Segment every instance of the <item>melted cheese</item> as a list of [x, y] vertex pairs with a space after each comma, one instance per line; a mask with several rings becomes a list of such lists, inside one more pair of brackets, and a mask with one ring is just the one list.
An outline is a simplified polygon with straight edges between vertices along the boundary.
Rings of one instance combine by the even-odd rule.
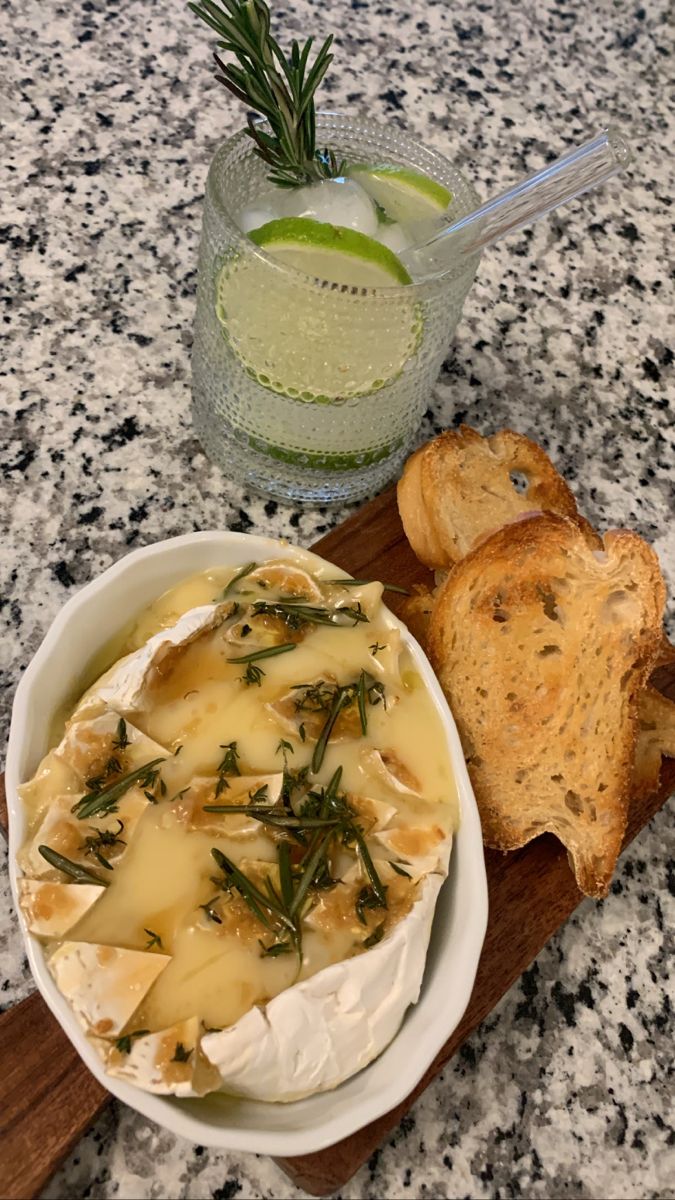
[[[87, 692], [61, 742], [22, 791], [33, 815], [34, 839], [24, 858], [25, 869], [37, 876], [46, 865], [35, 860], [35, 847], [52, 829], [65, 831], [58, 849], [96, 871], [96, 862], [78, 852], [78, 822], [70, 813], [73, 797], [83, 792], [83, 780], [105, 763], [113, 730], [122, 714], [132, 730], [125, 769], [161, 755], [166, 792], [152, 805], [136, 787], [120, 803], [120, 812], [90, 821], [95, 829], [113, 829], [132, 803], [135, 818], [124, 831], [125, 849], [114, 858], [107, 889], [88, 907], [53, 960], [57, 981], [85, 1021], [82, 995], [87, 992], [87, 1024], [103, 1033], [92, 1017], [91, 988], [81, 977], [88, 962], [86, 945], [100, 958], [100, 947], [122, 947], [147, 964], [149, 941], [158, 937], [163, 969], [154, 971], [147, 992], [115, 1010], [114, 1029], [148, 1029], [154, 1038], [115, 1063], [115, 1072], [129, 1078], [144, 1070], [161, 1091], [160, 1034], [198, 1017], [208, 1029], [232, 1029], [251, 1011], [326, 969], [358, 956], [414, 913], [428, 873], [443, 873], [457, 813], [456, 796], [441, 720], [399, 636], [379, 609], [381, 585], [328, 588], [323, 603], [360, 604], [371, 619], [347, 627], [303, 626], [301, 632], [247, 620], [245, 612], [223, 621], [210, 618], [233, 571], [214, 569], [186, 581], [153, 603], [137, 620], [122, 650], [128, 655]], [[277, 835], [249, 816], [203, 813], [203, 803], [243, 804], [264, 783], [267, 805], [278, 799], [284, 754], [291, 769], [310, 768], [316, 738], [326, 718], [297, 707], [298, 685], [322, 679], [349, 685], [364, 670], [384, 684], [386, 701], [367, 705], [367, 734], [363, 736], [355, 704], [340, 717], [313, 786], [325, 785], [341, 766], [341, 790], [349, 796], [388, 891], [388, 909], [366, 909], [357, 917], [357, 899], [369, 882], [348, 846], [333, 850], [328, 866], [339, 884], [318, 897], [303, 926], [303, 962], [292, 952], [269, 957], [260, 951], [278, 936], [263, 927], [236, 892], [222, 892], [212, 850], [220, 850], [263, 889], [265, 873], [277, 872]], [[272, 585], [260, 572], [231, 595], [243, 604], [280, 595], [316, 597], [299, 573], [284, 586], [283, 570]], [[246, 665], [231, 661], [262, 645], [276, 645], [284, 638], [295, 643], [293, 651], [261, 660], [259, 686], [243, 681]], [[227, 746], [236, 743], [241, 778], [217, 775]], [[182, 1068], [174, 1090], [193, 1088], [191, 1072]], [[396, 874], [386, 860], [408, 863], [407, 875]], [[94, 1010], [106, 1008], [96, 992]], [[51, 879], [67, 880], [52, 869]]]

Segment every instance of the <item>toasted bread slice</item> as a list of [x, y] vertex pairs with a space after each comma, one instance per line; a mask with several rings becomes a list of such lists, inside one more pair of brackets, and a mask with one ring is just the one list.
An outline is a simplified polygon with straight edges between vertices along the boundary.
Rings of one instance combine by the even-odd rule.
[[[462, 426], [459, 431], [447, 431], [415, 452], [407, 462], [398, 487], [398, 505], [405, 532], [417, 557], [430, 568], [448, 567], [458, 562], [479, 542], [510, 521], [535, 511], [552, 511], [579, 522], [591, 542], [598, 544], [591, 526], [579, 515], [572, 493], [543, 450], [523, 435], [507, 429], [485, 438], [469, 427]], [[518, 478], [523, 485], [520, 491], [516, 485]]]
[[635, 754], [631, 795], [640, 798], [649, 796], [658, 790], [663, 757], [675, 758], [675, 703], [650, 685], [640, 693], [638, 711], [638, 731]]
[[605, 896], [624, 835], [634, 752], [637, 700], [659, 651], [665, 591], [656, 555], [638, 535], [625, 531], [606, 534], [601, 551], [592, 551], [575, 521], [548, 513], [518, 521], [492, 535], [451, 571], [434, 604], [429, 631], [429, 654], [455, 715], [479, 806], [486, 844], [505, 850], [519, 847], [543, 832], [553, 832], [567, 847], [579, 887], [588, 895]]
[[413, 635], [426, 652], [427, 646], [430, 620], [436, 592], [421, 585], [417, 585], [412, 595], [403, 600], [400, 605], [400, 614]]

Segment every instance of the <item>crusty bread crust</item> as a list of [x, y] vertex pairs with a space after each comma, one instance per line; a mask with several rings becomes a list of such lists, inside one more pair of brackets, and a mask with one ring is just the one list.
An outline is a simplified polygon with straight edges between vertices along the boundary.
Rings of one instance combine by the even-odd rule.
[[645, 686], [660, 649], [665, 590], [656, 554], [638, 535], [627, 531], [608, 533], [595, 551], [574, 519], [543, 512], [499, 529], [454, 567], [438, 593], [429, 625], [429, 654], [456, 718], [479, 807], [486, 844], [505, 850], [518, 847], [544, 832], [553, 832], [567, 847], [579, 886], [588, 896], [605, 896], [624, 835], [635, 748], [638, 694]]
[[648, 797], [659, 789], [663, 755], [675, 759], [675, 703], [653, 687], [647, 686], [640, 694], [638, 700], [638, 726], [631, 792], [634, 797]]
[[[479, 542], [510, 521], [535, 511], [556, 512], [580, 523], [591, 541], [597, 542], [597, 537], [589, 524], [579, 515], [572, 493], [543, 450], [524, 435], [506, 429], [486, 438], [469, 427], [463, 426], [457, 431], [447, 431], [416, 451], [406, 464], [397, 492], [399, 509], [405, 532], [417, 557], [431, 569], [448, 567], [459, 561]], [[525, 488], [519, 491], [512, 479], [512, 475], [520, 476]]]

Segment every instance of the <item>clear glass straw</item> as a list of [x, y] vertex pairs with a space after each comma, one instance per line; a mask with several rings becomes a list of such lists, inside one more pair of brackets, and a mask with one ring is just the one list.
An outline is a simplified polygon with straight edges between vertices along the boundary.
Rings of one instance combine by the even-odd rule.
[[[553, 209], [602, 184], [624, 169], [630, 162], [632, 157], [629, 147], [619, 131], [610, 127], [485, 204], [452, 225], [439, 228], [437, 224], [431, 237], [427, 223], [425, 239], [400, 254], [401, 261], [418, 277], [446, 272], [456, 265], [459, 269], [466, 260], [506, 235], [534, 222]], [[409, 227], [413, 236], [424, 237], [423, 226]]]

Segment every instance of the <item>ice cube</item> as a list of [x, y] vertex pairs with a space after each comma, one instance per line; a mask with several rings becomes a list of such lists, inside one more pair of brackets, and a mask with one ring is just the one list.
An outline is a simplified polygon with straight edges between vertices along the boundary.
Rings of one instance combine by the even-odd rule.
[[259, 228], [263, 225], [277, 218], [277, 214], [270, 209], [254, 204], [249, 204], [242, 209], [236, 222], [243, 233], [247, 234]]
[[363, 189], [354, 181], [342, 178], [336, 178], [286, 191], [282, 201], [285, 216], [303, 217], [350, 228], [372, 237], [376, 235], [378, 227], [377, 215], [374, 203]]
[[379, 226], [376, 234], [377, 240], [397, 254], [407, 249], [412, 244], [404, 229], [399, 223], [389, 224], [379, 224]]

